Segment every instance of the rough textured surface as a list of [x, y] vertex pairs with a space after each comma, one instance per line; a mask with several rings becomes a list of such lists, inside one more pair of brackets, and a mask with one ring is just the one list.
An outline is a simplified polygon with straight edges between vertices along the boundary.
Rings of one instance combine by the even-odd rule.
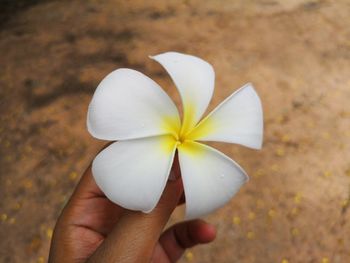
[[[251, 176], [251, 180], [227, 206], [207, 218], [219, 228], [218, 238], [213, 244], [193, 249], [185, 255], [181, 262], [242, 262], [246, 263], [293, 262], [350, 262], [349, 240], [350, 138], [350, 1], [267, 0], [207, 1], [102, 1], [76, 1], [33, 1], [33, 5], [18, 6], [14, 15], [5, 14], [0, 21], [0, 221], [0, 262], [44, 262], [48, 254], [49, 243], [55, 221], [81, 174], [103, 143], [89, 137], [85, 127], [86, 109], [94, 89], [103, 76], [118, 67], [130, 67], [141, 71], [155, 79], [179, 102], [173, 85], [161, 67], [147, 58], [148, 55], [173, 50], [197, 55], [212, 63], [216, 71], [216, 89], [211, 108], [237, 88], [249, 81], [253, 82], [262, 99], [265, 112], [265, 138], [263, 150], [259, 152], [232, 145], [218, 146], [243, 166]], [[175, 213], [173, 221], [180, 220], [180, 211]]]

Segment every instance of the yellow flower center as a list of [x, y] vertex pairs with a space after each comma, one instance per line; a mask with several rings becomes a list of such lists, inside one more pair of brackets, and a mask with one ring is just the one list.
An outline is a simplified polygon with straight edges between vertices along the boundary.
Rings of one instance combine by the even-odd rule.
[[181, 124], [178, 119], [173, 117], [164, 117], [164, 128], [169, 131], [169, 135], [165, 136], [164, 149], [168, 151], [172, 151], [176, 146], [176, 148], [180, 147], [194, 153], [195, 144], [195, 140], [213, 131], [214, 126], [212, 122], [205, 118], [200, 124], [196, 126], [195, 119], [195, 112], [193, 107], [187, 107], [184, 111], [184, 116]]
[[176, 147], [176, 148], [184, 146], [186, 141], [186, 145], [192, 141], [188, 139], [189, 130], [192, 128], [188, 118], [185, 117], [182, 124], [178, 122], [179, 121], [175, 118], [170, 117], [166, 117], [163, 124], [165, 128], [169, 131], [169, 135], [164, 136], [164, 140], [163, 147], [165, 151], [173, 151], [174, 147]]

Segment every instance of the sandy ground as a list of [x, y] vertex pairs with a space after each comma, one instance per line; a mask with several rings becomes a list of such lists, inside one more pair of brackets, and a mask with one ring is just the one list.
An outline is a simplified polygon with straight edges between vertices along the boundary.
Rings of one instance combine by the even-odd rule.
[[[148, 55], [173, 50], [197, 55], [212, 63], [216, 71], [216, 89], [210, 109], [245, 82], [253, 82], [262, 99], [264, 108], [265, 130], [263, 151], [255, 151], [238, 146], [217, 144], [220, 149], [240, 163], [251, 176], [251, 180], [228, 205], [206, 218], [218, 227], [218, 238], [213, 244], [191, 249], [180, 262], [240, 262], [245, 263], [296, 262], [331, 263], [350, 262], [349, 196], [350, 192], [350, 1], [271, 0], [199, 1], [102, 1], [35, 1], [0, 20], [0, 262], [45, 262], [55, 221], [81, 174], [103, 143], [91, 138], [85, 128], [87, 105], [96, 86], [107, 73], [119, 67], [129, 67], [139, 70], [155, 79], [179, 104], [179, 98], [172, 83], [160, 66], [148, 59]], [[171, 222], [180, 221], [182, 212], [177, 210]]]

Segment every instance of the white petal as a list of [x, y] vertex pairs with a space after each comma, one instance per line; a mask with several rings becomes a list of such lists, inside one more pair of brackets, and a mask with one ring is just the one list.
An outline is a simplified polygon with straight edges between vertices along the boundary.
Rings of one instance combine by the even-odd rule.
[[97, 138], [107, 140], [120, 140], [138, 138], [163, 134], [176, 133], [180, 127], [180, 121], [178, 112], [176, 107], [167, 94], [162, 90], [158, 84], [143, 74], [137, 71], [129, 69], [118, 69], [106, 76], [99, 85], [94, 94], [88, 110], [87, 126], [90, 133]]
[[251, 84], [247, 84], [235, 92], [224, 101], [217, 107], [204, 119], [194, 129], [186, 138], [187, 139], [203, 141], [220, 141], [240, 144], [255, 149], [261, 149], [263, 137], [263, 111], [259, 97]]
[[127, 209], [148, 212], [154, 208], [159, 200], [166, 184], [173, 160], [176, 147], [174, 139], [170, 136], [158, 136], [139, 139], [115, 142], [99, 153], [93, 162], [92, 167], [92, 172], [97, 184], [107, 197], [113, 202]]
[[205, 111], [211, 99], [214, 88], [215, 74], [211, 65], [205, 61], [197, 57], [175, 52], [168, 52], [151, 57], [153, 59], [160, 63], [167, 71], [170, 75], [180, 93], [182, 100], [184, 111], [183, 127], [182, 128], [185, 132], [193, 128], [200, 119]]
[[188, 141], [178, 147], [179, 153], [179, 160], [184, 187], [186, 202], [186, 218], [191, 219], [208, 214], [227, 203], [239, 189], [248, 179], [247, 175], [241, 167], [228, 157], [216, 150], [203, 144]]

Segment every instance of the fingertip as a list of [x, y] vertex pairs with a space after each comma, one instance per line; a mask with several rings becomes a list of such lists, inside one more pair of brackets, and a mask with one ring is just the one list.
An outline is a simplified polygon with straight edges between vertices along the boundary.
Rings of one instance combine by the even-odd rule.
[[167, 254], [171, 260], [171, 262], [176, 262], [187, 248], [189, 248], [199, 244], [205, 244], [210, 242], [214, 240], [216, 236], [216, 227], [200, 219], [193, 220], [179, 223], [171, 227], [164, 232], [160, 239], [160, 243], [164, 250]]
[[216, 227], [213, 225], [204, 221], [205, 220], [198, 220], [198, 228], [196, 232], [194, 233], [197, 237], [199, 243], [208, 243], [212, 241], [216, 238]]
[[217, 231], [216, 232], [216, 227], [214, 225], [208, 224], [206, 226], [205, 235], [204, 235], [206, 239], [205, 240], [206, 242], [210, 242], [214, 240], [215, 240]]

